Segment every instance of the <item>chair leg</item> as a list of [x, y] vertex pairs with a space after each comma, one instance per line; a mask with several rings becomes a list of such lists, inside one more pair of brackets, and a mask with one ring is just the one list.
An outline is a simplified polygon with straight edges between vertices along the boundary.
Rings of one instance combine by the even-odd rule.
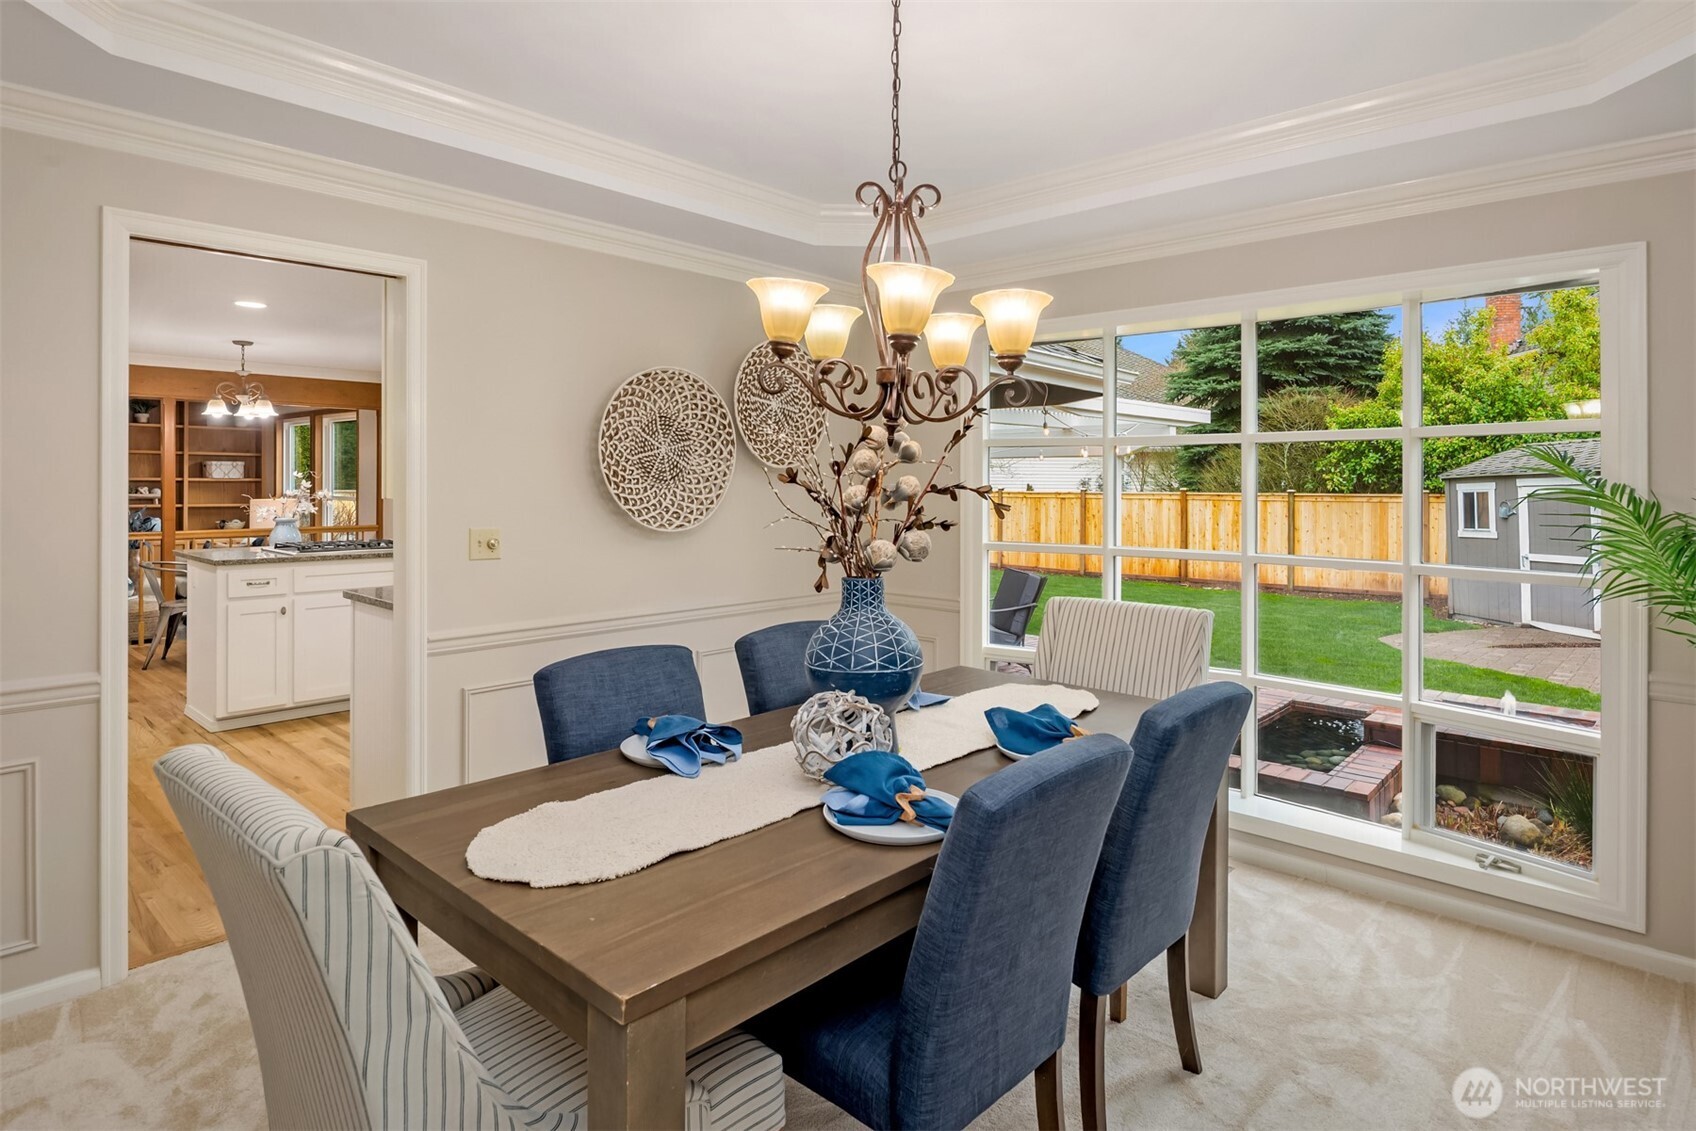
[[170, 617], [166, 629], [165, 640], [161, 657], [162, 660], [168, 660], [169, 651], [179, 627], [183, 619], [183, 613], [173, 613]]
[[1039, 1131], [1064, 1131], [1063, 1094], [1061, 1071], [1061, 1050], [1057, 1050], [1037, 1068], [1035, 1075], [1037, 1118]]
[[160, 621], [156, 621], [148, 653], [142, 666], [143, 671], [147, 669], [150, 665], [155, 653], [160, 646], [164, 629], [164, 625]]
[[1079, 1018], [1079, 1057], [1082, 1122], [1085, 1131], [1104, 1131], [1107, 1125], [1105, 1090], [1105, 1041], [1107, 1002], [1105, 998], [1085, 992], [1081, 995]]
[[1187, 934], [1172, 944], [1167, 951], [1169, 994], [1175, 1032], [1184, 1071], [1199, 1075], [1202, 1069], [1191, 1009], [1187, 952]]
[[1128, 1018], [1128, 982], [1121, 985], [1113, 991], [1110, 997], [1111, 1009], [1110, 1008], [1111, 1018], [1115, 1023], [1122, 1023]]

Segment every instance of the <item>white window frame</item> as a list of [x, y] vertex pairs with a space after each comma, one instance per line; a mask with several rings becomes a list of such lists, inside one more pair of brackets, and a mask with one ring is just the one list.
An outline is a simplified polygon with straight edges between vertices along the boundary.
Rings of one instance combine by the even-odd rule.
[[[1477, 486], [1456, 486], [1456, 514], [1455, 533], [1458, 538], [1498, 539], [1495, 484], [1492, 482]], [[1468, 528], [1465, 524], [1465, 499], [1467, 495], [1485, 495], [1485, 504], [1475, 507], [1475, 515], [1487, 518], [1488, 526]]]
[[[1602, 430], [1602, 475], [1646, 490], [1648, 417], [1646, 246], [1634, 243], [1057, 319], [1044, 327], [1045, 340], [1073, 340], [1098, 334], [1103, 338], [1104, 388], [1116, 385], [1116, 340], [1123, 335], [1240, 323], [1243, 336], [1243, 432], [1200, 436], [1117, 436], [1112, 397], [1104, 397], [1104, 437], [1080, 444], [1101, 459], [1105, 483], [1118, 450], [1163, 445], [1240, 444], [1244, 485], [1257, 482], [1256, 443], [1348, 439], [1399, 440], [1403, 448], [1403, 514], [1418, 514], [1423, 488], [1422, 444], [1426, 439], [1506, 433], [1557, 435]], [[1256, 669], [1258, 589], [1241, 585], [1243, 672], [1212, 671], [1213, 678], [1302, 694], [1337, 696], [1401, 709], [1404, 729], [1403, 787], [1407, 813], [1400, 830], [1313, 809], [1259, 794], [1255, 788], [1258, 736], [1252, 721], [1245, 727], [1242, 790], [1230, 793], [1231, 829], [1328, 854], [1345, 866], [1373, 866], [1641, 933], [1645, 930], [1648, 616], [1640, 605], [1616, 600], [1602, 602], [1604, 719], [1595, 732], [1421, 700], [1423, 587], [1426, 578], [1524, 582], [1528, 571], [1425, 563], [1421, 524], [1409, 523], [1400, 560], [1366, 561], [1259, 553], [1255, 506], [1244, 506], [1240, 551], [1227, 553], [1116, 545], [1118, 492], [1106, 491], [1102, 544], [1043, 548], [1102, 556], [1102, 595], [1115, 600], [1125, 557], [1237, 561], [1247, 579], [1258, 564], [1310, 565], [1401, 574], [1404, 650], [1401, 694], [1371, 693], [1261, 674]], [[1605, 426], [1594, 420], [1427, 426], [1422, 424], [1422, 303], [1575, 280], [1599, 284]], [[1434, 759], [1415, 746], [1437, 724], [1596, 757], [1595, 866], [1588, 874], [1518, 853], [1521, 874], [1481, 869], [1472, 858], [1479, 845], [1434, 827]], [[1404, 325], [1402, 423], [1396, 428], [1262, 434], [1256, 430], [1256, 333], [1259, 322], [1302, 315], [1382, 308], [1400, 304]], [[1033, 550], [1031, 545], [988, 542], [984, 507], [962, 510], [961, 655], [985, 660], [1031, 661], [1035, 650], [986, 644], [989, 552]], [[980, 428], [962, 446], [963, 467], [987, 477], [988, 444]], [[1040, 446], [1042, 439], [1002, 438], [993, 447]], [[1539, 584], [1594, 584], [1575, 574], [1569, 583], [1541, 573]], [[977, 363], [988, 368], [987, 348], [980, 344]]]
[[[354, 412], [323, 415], [319, 421], [322, 450], [321, 460], [321, 482], [315, 483], [315, 490], [330, 491], [333, 498], [345, 497], [333, 491], [335, 475], [335, 459], [332, 433], [335, 425], [351, 423], [358, 431], [358, 414]], [[320, 525], [330, 526], [329, 505], [327, 501], [320, 516]], [[362, 485], [355, 487], [354, 498], [356, 504]], [[355, 459], [355, 476], [357, 481], [359, 460]], [[357, 520], [352, 525], [358, 525]]]

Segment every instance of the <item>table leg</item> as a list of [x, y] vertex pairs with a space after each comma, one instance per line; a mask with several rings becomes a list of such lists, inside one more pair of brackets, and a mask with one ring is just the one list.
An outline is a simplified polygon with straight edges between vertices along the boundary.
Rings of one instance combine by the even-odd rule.
[[1195, 907], [1189, 933], [1189, 981], [1193, 991], [1209, 998], [1218, 998], [1228, 986], [1227, 930], [1228, 870], [1228, 786], [1222, 779], [1204, 843]]
[[588, 1124], [597, 1130], [682, 1128], [684, 1113], [685, 1033], [685, 1000], [680, 1000], [625, 1025], [594, 1008], [589, 1009], [589, 1065]]

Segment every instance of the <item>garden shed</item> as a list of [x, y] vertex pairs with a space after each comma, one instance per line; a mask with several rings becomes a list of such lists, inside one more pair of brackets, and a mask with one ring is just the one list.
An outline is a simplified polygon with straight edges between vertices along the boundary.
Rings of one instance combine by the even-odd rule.
[[[1449, 563], [1456, 565], [1570, 574], [1579, 572], [1585, 559], [1583, 529], [1590, 521], [1586, 512], [1538, 495], [1538, 490], [1561, 482], [1523, 446], [1474, 461], [1444, 473]], [[1455, 579], [1450, 590], [1450, 609], [1453, 616], [1504, 624], [1527, 625], [1584, 636], [1597, 636], [1601, 625], [1592, 589], [1530, 583], [1484, 582]], [[1580, 469], [1596, 473], [1600, 466], [1600, 439], [1556, 441]]]

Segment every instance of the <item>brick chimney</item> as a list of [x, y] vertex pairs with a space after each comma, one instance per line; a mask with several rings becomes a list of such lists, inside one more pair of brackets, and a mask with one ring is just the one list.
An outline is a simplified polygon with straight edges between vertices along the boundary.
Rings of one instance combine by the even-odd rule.
[[1491, 315], [1489, 346], [1493, 349], [1509, 347], [1521, 338], [1522, 308], [1521, 296], [1516, 293], [1489, 296], [1486, 303]]

